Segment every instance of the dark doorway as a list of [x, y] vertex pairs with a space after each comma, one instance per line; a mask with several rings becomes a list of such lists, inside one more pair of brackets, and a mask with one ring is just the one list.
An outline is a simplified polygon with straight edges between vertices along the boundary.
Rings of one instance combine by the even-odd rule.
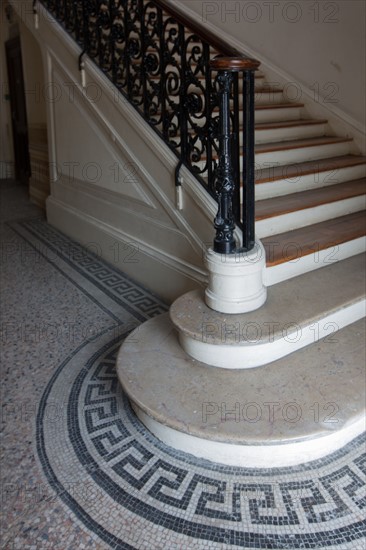
[[9, 40], [5, 44], [10, 96], [13, 139], [15, 166], [15, 175], [17, 180], [24, 184], [28, 185], [28, 181], [31, 174], [29, 153], [28, 140], [28, 132], [24, 82], [20, 40], [20, 36]]

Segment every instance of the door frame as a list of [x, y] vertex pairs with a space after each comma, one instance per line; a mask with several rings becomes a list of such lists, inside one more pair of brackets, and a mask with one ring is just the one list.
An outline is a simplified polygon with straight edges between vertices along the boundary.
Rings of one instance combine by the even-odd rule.
[[29, 150], [28, 128], [25, 89], [24, 76], [22, 57], [20, 36], [18, 35], [6, 41], [5, 46], [11, 113], [13, 144], [15, 172], [16, 179], [27, 186], [31, 175], [31, 168]]

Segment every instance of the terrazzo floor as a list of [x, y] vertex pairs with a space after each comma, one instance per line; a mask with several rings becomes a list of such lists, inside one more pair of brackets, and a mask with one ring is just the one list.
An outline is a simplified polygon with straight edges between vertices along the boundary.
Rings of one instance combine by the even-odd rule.
[[151, 436], [135, 417], [117, 382], [115, 371], [116, 354], [124, 337], [138, 324], [168, 309], [162, 301], [93, 254], [94, 247], [83, 248], [49, 226], [38, 209], [28, 202], [25, 188], [13, 182], [0, 183], [1, 201], [1, 333], [2, 345], [1, 432], [2, 438], [1, 496], [2, 502], [1, 549], [129, 549], [133, 550], [274, 549], [322, 548], [344, 550], [365, 548], [366, 466], [364, 439], [360, 437], [327, 458], [292, 468], [254, 470], [220, 466], [170, 449]]

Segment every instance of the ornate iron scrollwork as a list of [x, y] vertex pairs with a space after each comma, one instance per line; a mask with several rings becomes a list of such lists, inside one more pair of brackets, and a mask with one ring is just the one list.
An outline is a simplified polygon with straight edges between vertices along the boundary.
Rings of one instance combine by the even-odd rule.
[[[225, 197], [228, 175], [220, 149], [223, 142], [220, 120], [219, 101], [224, 84], [220, 67], [210, 68], [212, 52], [209, 41], [218, 42], [212, 35], [210, 40], [202, 37], [193, 23], [194, 31], [183, 23], [181, 17], [171, 15], [158, 0], [40, 0], [57, 20], [73, 37], [83, 50], [144, 117], [175, 153], [219, 203], [219, 211], [214, 224], [223, 241], [231, 244], [221, 247], [225, 252], [232, 249], [232, 234], [234, 222], [244, 229], [243, 247], [250, 250], [254, 243], [254, 85], [253, 72], [259, 63], [247, 59], [247, 65], [239, 57], [230, 70], [238, 73], [243, 82], [243, 128], [244, 158], [242, 171], [239, 163], [240, 151], [239, 138], [233, 138], [229, 146], [234, 180], [238, 181], [231, 208]], [[239, 129], [239, 98], [238, 76], [236, 75], [228, 98], [230, 108], [227, 116], [237, 136]], [[240, 208], [240, 182], [244, 187], [244, 208], [242, 214]]]

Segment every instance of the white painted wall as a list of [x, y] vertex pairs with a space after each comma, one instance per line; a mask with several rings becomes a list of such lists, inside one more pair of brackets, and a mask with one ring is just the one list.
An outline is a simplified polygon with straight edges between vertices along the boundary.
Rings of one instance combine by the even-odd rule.
[[[339, 110], [359, 124], [365, 125], [365, 103], [366, 69], [365, 59], [366, 43], [366, 2], [359, 0], [314, 1], [310, 0], [235, 0], [167, 0], [176, 6], [191, 11], [203, 25], [209, 26], [213, 24], [220, 33], [225, 32], [227, 40], [234, 39], [238, 41], [262, 62], [276, 67], [298, 85], [299, 100], [302, 93], [309, 89], [313, 98], [323, 106]], [[290, 94], [297, 93], [294, 86]]]

